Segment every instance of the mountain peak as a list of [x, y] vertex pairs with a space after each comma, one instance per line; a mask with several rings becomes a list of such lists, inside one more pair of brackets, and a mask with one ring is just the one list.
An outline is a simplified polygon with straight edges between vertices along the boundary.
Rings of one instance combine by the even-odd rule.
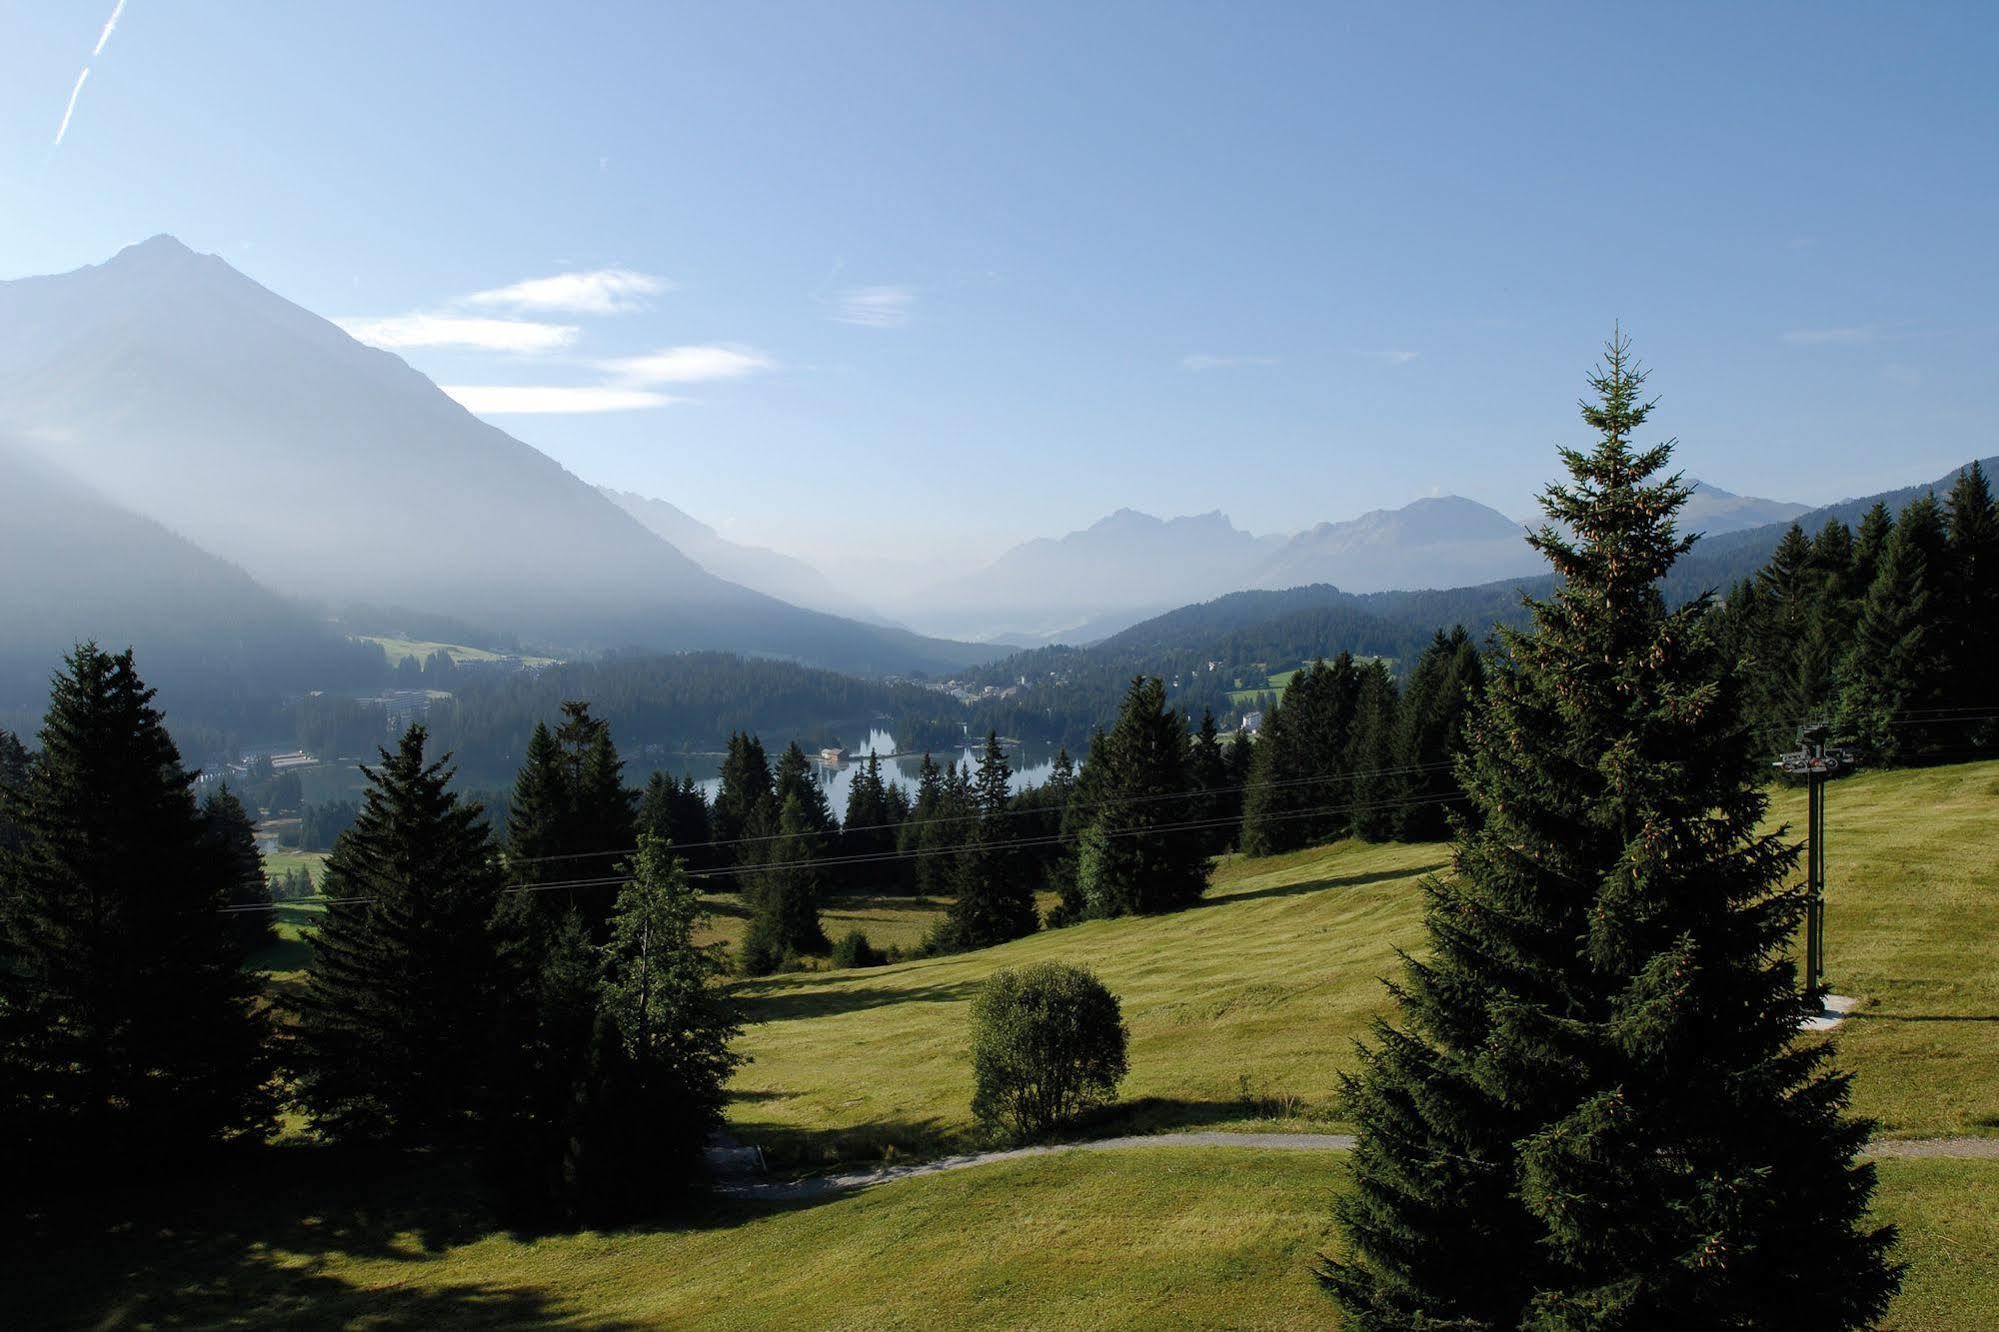
[[137, 267], [154, 268], [183, 266], [189, 263], [205, 259], [221, 262], [215, 255], [200, 255], [171, 234], [159, 233], [147, 239], [123, 247], [105, 263], [106, 267], [132, 268]]

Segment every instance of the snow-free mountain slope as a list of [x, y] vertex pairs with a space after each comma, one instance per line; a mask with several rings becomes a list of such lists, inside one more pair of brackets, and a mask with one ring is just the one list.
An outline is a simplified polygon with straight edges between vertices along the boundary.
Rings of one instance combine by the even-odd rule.
[[651, 531], [716, 576], [795, 605], [868, 620], [880, 618], [841, 592], [823, 573], [805, 561], [768, 548], [733, 542], [708, 525], [667, 501], [599, 485], [598, 491]]
[[116, 503], [155, 518], [279, 592], [327, 602], [390, 604], [459, 617], [564, 647], [707, 647], [786, 655], [854, 670], [899, 670], [972, 659], [976, 652], [798, 609], [714, 576], [543, 454], [472, 415], [396, 356], [360, 344], [329, 322], [271, 293], [213, 256], [197, 255], [170, 237], [156, 237], [101, 264], [64, 275], [0, 283], [0, 428], [41, 451]]
[[1524, 529], [1492, 508], [1459, 496], [1423, 498], [1397, 509], [1372, 511], [1345, 522], [1323, 523], [1290, 539], [1254, 572], [1244, 586], [1273, 589], [1326, 582], [1353, 593], [1461, 586], [1530, 571], [1540, 566], [1540, 557], [1526, 544]]
[[1013, 547], [984, 568], [928, 589], [914, 597], [906, 613], [926, 629], [982, 638], [1004, 635], [1045, 637], [1136, 608], [1178, 604], [1228, 588], [1274, 543], [1238, 529], [1220, 512], [1164, 519], [1122, 508], [1085, 529], [1056, 538], [1038, 538]]
[[62, 654], [81, 641], [95, 640], [109, 650], [136, 649], [149, 680], [166, 688], [169, 705], [190, 685], [206, 692], [338, 686], [365, 675], [363, 653], [299, 607], [261, 586], [241, 569], [210, 555], [158, 523], [120, 507], [37, 455], [0, 439], [0, 713], [36, 715], [46, 702], [48, 677]]
[[1788, 523], [1809, 510], [1810, 505], [1735, 494], [1704, 480], [1689, 480], [1694, 491], [1679, 515], [1681, 527], [1711, 536], [1746, 530], [1775, 523]]

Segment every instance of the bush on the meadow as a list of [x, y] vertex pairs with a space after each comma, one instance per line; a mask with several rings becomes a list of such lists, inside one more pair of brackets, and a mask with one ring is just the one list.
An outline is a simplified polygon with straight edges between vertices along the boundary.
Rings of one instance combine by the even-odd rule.
[[997, 972], [981, 987], [972, 1007], [975, 1092], [971, 1108], [982, 1125], [994, 1136], [1016, 1141], [1043, 1136], [1084, 1110], [1112, 1100], [1127, 1071], [1128, 1034], [1117, 998], [1087, 969], [1063, 963], [1048, 962]]
[[832, 955], [833, 966], [840, 968], [854, 968], [878, 966], [888, 960], [881, 950], [874, 946], [863, 931], [855, 928], [843, 936], [835, 943]]

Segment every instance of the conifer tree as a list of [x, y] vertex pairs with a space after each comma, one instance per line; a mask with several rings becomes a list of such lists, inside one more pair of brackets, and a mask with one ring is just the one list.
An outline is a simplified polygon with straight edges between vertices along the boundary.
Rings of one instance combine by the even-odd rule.
[[680, 862], [659, 839], [642, 833], [631, 877], [618, 896], [603, 962], [601, 1004], [575, 1112], [564, 1173], [578, 1218], [600, 1224], [624, 1221], [660, 1208], [663, 1202], [698, 1182], [707, 1135], [721, 1122], [727, 1080], [743, 1060], [730, 1046], [742, 1028], [739, 1016], [718, 981], [723, 967], [716, 947], [696, 944], [695, 937], [705, 918], [699, 897]]
[[718, 851], [726, 858], [742, 864], [750, 849], [742, 845], [742, 839], [753, 834], [760, 814], [771, 808], [774, 788], [770, 767], [763, 745], [757, 737], [744, 733], [731, 733], [721, 768], [717, 793], [712, 805], [711, 819]]
[[749, 893], [751, 919], [742, 945], [741, 966], [747, 975], [767, 974], [797, 955], [826, 953], [830, 946], [819, 917], [820, 871], [814, 863], [819, 854], [820, 835], [816, 820], [795, 794], [786, 798], [763, 866], [753, 872]]
[[12, 829], [0, 863], [0, 1112], [4, 1112], [10, 1184], [32, 1191], [40, 1181], [162, 1167], [225, 1139], [261, 1136], [270, 1120], [264, 1023], [252, 1010], [253, 989], [229, 904], [241, 884], [191, 795], [192, 782], [128, 650], [115, 656], [87, 643], [74, 649], [54, 678], [37, 757], [30, 763], [8, 746], [0, 820]]
[[[1946, 581], [1949, 654], [1952, 660], [1947, 686], [1949, 706], [1958, 714], [1992, 711], [1991, 682], [1999, 677], [1999, 511], [1981, 463], [1973, 462], [1955, 481], [1945, 503], [1948, 538], [1949, 577]], [[1966, 745], [1988, 748], [1999, 736], [1999, 726], [1988, 720], [1960, 723]]]
[[15, 734], [0, 728], [0, 858], [19, 845], [19, 830], [13, 811], [14, 804], [25, 792], [33, 761], [31, 753]]
[[1223, 752], [1219, 729], [1211, 709], [1203, 708], [1201, 724], [1192, 743], [1189, 756], [1189, 781], [1200, 797], [1191, 807], [1189, 818], [1211, 825], [1197, 832], [1197, 840], [1209, 854], [1220, 854], [1233, 841], [1234, 825], [1240, 817], [1239, 793], [1231, 790], [1226, 756]]
[[899, 832], [898, 820], [889, 796], [889, 787], [881, 775], [879, 757], [871, 751], [850, 785], [839, 840], [841, 857], [874, 857], [879, 859], [854, 863], [845, 868], [842, 874], [850, 886], [857, 889], [888, 882], [892, 887], [897, 866], [885, 859], [895, 851]]
[[1893, 515], [1884, 502], [1877, 500], [1864, 515], [1854, 537], [1852, 563], [1848, 592], [1856, 609], [1871, 587], [1880, 567], [1894, 524]]
[[240, 947], [246, 956], [274, 942], [277, 938], [270, 886], [257, 845], [254, 825], [240, 800], [225, 785], [203, 802], [202, 816], [213, 845], [213, 852], [230, 881], [229, 904]]
[[1060, 900], [1048, 915], [1048, 924], [1054, 928], [1087, 918], [1089, 910], [1080, 885], [1079, 871], [1085, 839], [1100, 845], [1102, 837], [1089, 838], [1089, 831], [1102, 807], [1103, 786], [1108, 774], [1109, 736], [1100, 726], [1092, 730], [1084, 765], [1076, 772], [1060, 828], [1062, 854], [1052, 866], [1051, 883]]
[[1020, 858], [1007, 843], [1015, 836], [1009, 822], [1011, 768], [995, 732], [989, 731], [979, 757], [970, 803], [975, 816], [956, 868], [953, 903], [932, 944], [942, 952], [986, 947], [1031, 933], [1039, 926], [1031, 886], [1021, 872]]
[[1817, 614], [1824, 584], [1812, 546], [1799, 525], [1793, 522], [1756, 576], [1757, 608], [1753, 643], [1748, 644], [1756, 667], [1747, 677], [1751, 692], [1747, 705], [1754, 716], [1773, 719], [1799, 716], [1811, 706], [1798, 696], [1802, 677], [1810, 674], [1802, 669], [1801, 652]]
[[938, 863], [926, 854], [926, 848], [931, 845], [933, 821], [938, 817], [943, 801], [943, 772], [930, 753], [925, 753], [919, 767], [916, 795], [909, 812], [898, 831], [896, 848], [906, 858], [899, 862], [904, 874], [904, 885], [908, 890], [929, 896], [938, 894], [941, 875]]
[[469, 1131], [487, 1091], [486, 1075], [498, 978], [495, 945], [487, 929], [502, 882], [479, 806], [462, 802], [450, 788], [448, 760], [425, 762], [426, 730], [420, 724], [406, 730], [393, 753], [383, 749], [379, 765], [363, 769], [368, 782], [360, 817], [337, 841], [321, 880], [330, 903], [317, 931], [297, 1012], [295, 1047], [299, 1099], [321, 1133], [340, 1139], [379, 1139], [418, 1144], [453, 1140]]
[[1085, 768], [1102, 768], [1092, 779], [1092, 810], [1078, 850], [1077, 889], [1083, 915], [1096, 918], [1178, 910], [1195, 904], [1207, 887], [1207, 858], [1201, 838], [1178, 826], [1188, 822], [1188, 740], [1185, 715], [1167, 707], [1163, 681], [1141, 676], [1133, 680], [1100, 755]]
[[838, 823], [832, 813], [825, 789], [816, 777], [814, 766], [794, 740], [788, 745], [775, 770], [773, 779], [774, 799], [779, 810], [790, 800], [797, 800], [811, 828], [821, 839], [822, 848], [838, 835]]
[[1785, 887], [1798, 847], [1758, 828], [1767, 806], [1752, 740], [1742, 720], [1743, 683], [1713, 646], [1705, 597], [1669, 614], [1658, 582], [1688, 545], [1673, 521], [1689, 492], [1677, 476], [1658, 481], [1671, 445], [1637, 449], [1630, 438], [1652, 409], [1622, 336], [1612, 340], [1582, 415], [1600, 437], [1592, 451], [1563, 450], [1571, 481], [1543, 492], [1550, 523], [1533, 538], [1562, 580], [1525, 632], [1504, 633], [1462, 769], [1477, 821], [1456, 846], [1454, 875], [1426, 884], [1429, 955], [1406, 965], [1399, 1026], [1382, 1024], [1345, 1098], [1359, 1130], [1352, 1189], [1336, 1205], [1349, 1253], [1323, 1273], [1355, 1328], [1871, 1327], [1897, 1285], [1889, 1233], [1866, 1222], [1874, 1169], [1856, 1160], [1870, 1127], [1844, 1113], [1849, 1089], [1822, 1042], [1797, 1038], [1818, 997], [1801, 995], [1787, 952], [1804, 908], [1801, 889]]
[[664, 772], [656, 771], [649, 778], [643, 794], [637, 824], [639, 830], [660, 840], [688, 869], [699, 869], [708, 864], [708, 843], [711, 839], [709, 807], [703, 794], [690, 775], [685, 773], [677, 783]]
[[1347, 765], [1353, 776], [1351, 791], [1354, 808], [1351, 818], [1353, 835], [1368, 841], [1385, 841], [1394, 835], [1401, 802], [1401, 775], [1393, 771], [1396, 738], [1400, 725], [1400, 696], [1384, 661], [1377, 659], [1362, 667], [1354, 724], [1347, 755]]
[[1404, 841], [1440, 841], [1450, 834], [1449, 815], [1463, 804], [1453, 766], [1460, 751], [1473, 702], [1483, 693], [1483, 658], [1462, 624], [1447, 634], [1440, 630], [1410, 673], [1396, 749], [1396, 761], [1400, 767], [1402, 806], [1397, 812], [1397, 836]]
[[1927, 494], [1907, 506], [1896, 521], [1881, 552], [1873, 580], [1860, 606], [1840, 682], [1839, 721], [1841, 731], [1877, 763], [1897, 764], [1925, 757], [1953, 728], [1935, 719], [1948, 690], [1948, 643], [1938, 614], [1944, 592], [1946, 539], [1940, 508]]
[[1321, 661], [1293, 676], [1280, 703], [1267, 712], [1244, 805], [1243, 850], [1250, 855], [1270, 855], [1332, 840], [1348, 833], [1352, 825], [1351, 738], [1360, 695], [1361, 675], [1350, 654], [1343, 652], [1330, 664]]

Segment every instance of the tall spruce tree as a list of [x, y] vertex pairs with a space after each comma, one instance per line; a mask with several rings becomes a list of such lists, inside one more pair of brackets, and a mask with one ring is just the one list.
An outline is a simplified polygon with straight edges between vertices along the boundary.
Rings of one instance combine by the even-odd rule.
[[1022, 872], [1022, 859], [1009, 844], [1014, 835], [1009, 818], [1011, 768], [995, 732], [989, 731], [980, 753], [970, 799], [975, 816], [957, 864], [952, 905], [931, 943], [942, 952], [986, 947], [1030, 934], [1039, 926], [1032, 886]]
[[721, 1122], [726, 1080], [743, 1059], [730, 1046], [741, 1029], [740, 1017], [718, 980], [723, 967], [717, 946], [700, 946], [694, 936], [705, 920], [700, 898], [677, 857], [650, 833], [641, 835], [630, 881], [619, 892], [603, 957], [601, 1000], [571, 1122], [563, 1173], [573, 1218], [600, 1224], [622, 1222], [655, 1210], [699, 1181], [706, 1137]]
[[247, 955], [274, 942], [277, 937], [270, 884], [256, 842], [255, 827], [246, 809], [234, 793], [224, 785], [202, 803], [202, 816], [216, 856], [230, 880], [229, 906], [241, 949]]
[[1572, 480], [1543, 493], [1550, 523], [1533, 538], [1562, 580], [1552, 598], [1532, 605], [1532, 631], [1505, 633], [1462, 770], [1478, 823], [1455, 847], [1455, 873], [1426, 885], [1429, 949], [1396, 990], [1402, 1025], [1381, 1024], [1345, 1099], [1359, 1130], [1352, 1189], [1336, 1205], [1349, 1253], [1323, 1272], [1353, 1326], [1364, 1328], [1558, 1329], [1872, 1326], [1897, 1286], [1890, 1231], [1867, 1224], [1874, 1169], [1857, 1160], [1870, 1126], [1846, 1115], [1847, 1078], [1828, 1069], [1829, 1047], [1797, 1036], [1818, 997], [1801, 995], [1787, 954], [1805, 905], [1800, 888], [1785, 887], [1797, 846], [1758, 829], [1767, 805], [1742, 711], [1744, 684], [1712, 645], [1706, 598], [1668, 613], [1658, 582], [1688, 545], [1673, 522], [1689, 491], [1677, 477], [1657, 481], [1671, 446], [1636, 448], [1630, 438], [1651, 411], [1624, 338], [1613, 338], [1582, 415], [1600, 437], [1592, 451], [1562, 451]]
[[1394, 835], [1402, 799], [1401, 774], [1394, 771], [1395, 744], [1400, 726], [1400, 695], [1385, 662], [1377, 658], [1360, 668], [1361, 680], [1346, 761], [1352, 776], [1352, 834], [1367, 841], [1385, 841]]
[[940, 880], [944, 878], [935, 861], [925, 852], [931, 843], [933, 821], [938, 817], [943, 801], [943, 772], [930, 753], [924, 753], [919, 767], [916, 794], [907, 817], [897, 831], [897, 849], [905, 858], [897, 863], [902, 869], [902, 886], [911, 892], [933, 895], [940, 891]]
[[1876, 762], [1892, 764], [1921, 760], [1940, 748], [1957, 729], [1938, 716], [1947, 699], [1949, 680], [1948, 635], [1941, 612], [1945, 591], [1947, 540], [1940, 508], [1927, 494], [1908, 505], [1899, 516], [1882, 549], [1874, 577], [1861, 604], [1840, 680], [1839, 721], [1841, 732]]
[[473, 1128], [485, 1097], [498, 972], [495, 945], [487, 927], [503, 882], [479, 805], [463, 803], [451, 789], [449, 761], [425, 762], [426, 728], [411, 726], [377, 766], [363, 769], [368, 783], [360, 817], [337, 841], [321, 880], [329, 903], [313, 944], [297, 1009], [295, 1055], [299, 1099], [319, 1131], [331, 1137], [423, 1144], [461, 1139]]
[[1474, 700], [1483, 694], [1483, 657], [1462, 624], [1447, 634], [1440, 630], [1410, 673], [1396, 749], [1402, 804], [1396, 812], [1398, 838], [1405, 841], [1439, 841], [1450, 835], [1449, 815], [1463, 804], [1454, 768]]
[[1345, 836], [1352, 828], [1351, 744], [1363, 678], [1350, 653], [1342, 652], [1332, 663], [1320, 661], [1293, 676], [1279, 705], [1269, 710], [1255, 749], [1255, 762], [1244, 804], [1243, 849], [1248, 854], [1269, 856]]
[[67, 656], [55, 677], [35, 760], [8, 754], [0, 820], [12, 830], [0, 857], [0, 1087], [10, 1185], [32, 1193], [43, 1182], [97, 1182], [108, 1175], [166, 1167], [227, 1138], [260, 1136], [271, 1120], [264, 1022], [252, 1009], [253, 992], [234, 918], [226, 910], [242, 885], [191, 794], [192, 782], [128, 650], [114, 656], [86, 643]]
[[830, 946], [820, 919], [821, 871], [816, 862], [820, 855], [821, 834], [814, 814], [794, 794], [786, 798], [776, 826], [776, 833], [759, 868], [752, 873], [748, 893], [751, 915], [741, 950], [741, 970], [750, 975], [767, 974], [798, 955], [826, 953]]
[[690, 870], [704, 868], [709, 862], [707, 844], [712, 837], [708, 802], [690, 774], [683, 774], [678, 783], [664, 772], [656, 771], [649, 778], [642, 797], [637, 823], [640, 832], [658, 838]]
[[[1947, 686], [1948, 703], [1955, 717], [1991, 711], [1990, 682], [1999, 676], [1999, 511], [1981, 464], [1974, 462], [1959, 474], [1945, 502], [1948, 543], [1949, 574], [1945, 587], [1951, 664]], [[1959, 721], [1966, 746], [1979, 749], [1990, 748], [1999, 738], [1999, 727], [1988, 717], [1980, 721]]]
[[13, 805], [10, 801], [19, 799], [25, 791], [33, 761], [33, 755], [14, 733], [0, 728], [0, 856], [18, 845], [18, 826], [13, 820]]
[[897, 865], [888, 859], [897, 847], [899, 821], [890, 798], [890, 787], [881, 775], [879, 756], [870, 752], [851, 782], [838, 843], [841, 858], [850, 861], [841, 871], [849, 887], [858, 890], [873, 886], [894, 886]]
[[1196, 833], [1198, 841], [1209, 854], [1220, 854], [1233, 842], [1236, 824], [1240, 817], [1240, 793], [1232, 789], [1219, 728], [1211, 708], [1203, 708], [1201, 723], [1192, 742], [1189, 754], [1189, 782], [1201, 796], [1192, 806], [1189, 817], [1208, 826]]
[[1207, 854], [1198, 830], [1185, 829], [1193, 793], [1188, 772], [1189, 745], [1185, 715], [1167, 707], [1164, 683], [1157, 678], [1136, 677], [1122, 702], [1118, 720], [1085, 770], [1098, 769], [1090, 783], [1092, 808], [1078, 847], [1077, 890], [1082, 915], [1097, 918], [1178, 910], [1195, 904], [1207, 887]]

